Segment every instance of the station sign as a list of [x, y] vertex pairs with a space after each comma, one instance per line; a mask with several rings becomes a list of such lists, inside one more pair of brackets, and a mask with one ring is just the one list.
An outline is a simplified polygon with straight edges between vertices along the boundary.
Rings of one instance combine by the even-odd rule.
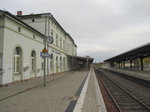
[[43, 58], [50, 58], [51, 56], [48, 52], [48, 51], [45, 47], [42, 51], [41, 53], [40, 51], [40, 56]]
[[43, 58], [50, 58], [51, 56], [48, 52], [46, 53], [40, 52], [40, 56]]

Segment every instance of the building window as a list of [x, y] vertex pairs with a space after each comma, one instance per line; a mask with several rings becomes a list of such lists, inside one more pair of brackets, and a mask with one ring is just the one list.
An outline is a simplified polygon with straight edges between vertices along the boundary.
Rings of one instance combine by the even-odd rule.
[[21, 27], [18, 27], [18, 32], [21, 32]]
[[62, 58], [60, 56], [60, 73], [62, 70]]
[[53, 38], [53, 30], [51, 30], [51, 35]]
[[50, 67], [51, 71], [54, 71], [54, 62], [53, 55], [52, 53], [50, 63]]
[[65, 49], [65, 40], [63, 40], [63, 49]]
[[58, 46], [58, 34], [56, 34], [56, 46]]
[[60, 48], [62, 48], [62, 39], [60, 37]]
[[20, 69], [19, 64], [20, 66], [20, 56], [19, 55], [15, 55], [14, 58], [14, 73], [19, 73]]
[[31, 71], [34, 72], [36, 71], [36, 55], [35, 51], [32, 51], [31, 54]]
[[69, 43], [67, 43], [67, 51], [69, 51]]
[[35, 35], [33, 35], [33, 39], [35, 39]]
[[65, 58], [63, 58], [63, 69], [65, 72]]
[[56, 73], [58, 73], [58, 67], [59, 69], [58, 62], [58, 57], [56, 57]]
[[21, 71], [21, 66], [22, 62], [21, 64], [22, 56], [22, 51], [20, 47], [16, 47], [14, 55], [14, 73], [20, 73]]

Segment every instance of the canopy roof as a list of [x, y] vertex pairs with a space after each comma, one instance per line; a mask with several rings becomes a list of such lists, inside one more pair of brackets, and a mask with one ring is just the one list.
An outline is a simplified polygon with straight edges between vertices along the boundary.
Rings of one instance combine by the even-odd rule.
[[106, 60], [104, 62], [120, 61], [122, 60], [133, 59], [137, 58], [146, 57], [150, 56], [150, 42], [148, 43], [143, 45], [136, 48], [130, 50], [121, 54]]
[[72, 58], [80, 61], [87, 62], [87, 61], [91, 63], [93, 62], [94, 58], [88, 57], [75, 56], [67, 55]]

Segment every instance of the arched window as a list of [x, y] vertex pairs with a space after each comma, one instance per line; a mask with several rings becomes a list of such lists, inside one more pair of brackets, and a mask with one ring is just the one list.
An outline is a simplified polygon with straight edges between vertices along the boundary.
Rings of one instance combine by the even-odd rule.
[[31, 71], [34, 72], [36, 71], [36, 52], [33, 50], [31, 53]]
[[14, 56], [14, 73], [20, 73], [21, 71], [22, 65], [22, 61], [21, 63], [22, 59], [22, 51], [20, 47], [16, 47], [15, 49]]

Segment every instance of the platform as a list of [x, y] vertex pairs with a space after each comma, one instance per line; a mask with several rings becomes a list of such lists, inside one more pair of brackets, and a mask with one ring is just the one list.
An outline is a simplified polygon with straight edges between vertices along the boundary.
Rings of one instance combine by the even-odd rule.
[[110, 68], [103, 68], [105, 69], [113, 71], [120, 73], [121, 73], [134, 77], [142, 79], [148, 81], [150, 81], [150, 72], [141, 71], [137, 70], [128, 70], [124, 69]]
[[[89, 73], [86, 71], [75, 71], [67, 72], [57, 75], [51, 76], [47, 76], [46, 79], [46, 87], [43, 87], [43, 77], [38, 78], [30, 80], [20, 83], [13, 84], [8, 86], [9, 87], [0, 87], [0, 111], [3, 112], [76, 112], [75, 108], [79, 107], [82, 112], [88, 112], [87, 109], [90, 112], [105, 112], [100, 110], [105, 109], [105, 105], [100, 103], [104, 102], [103, 101], [99, 88], [97, 84], [93, 69], [91, 69]], [[80, 100], [81, 102], [82, 100], [82, 105], [78, 105]], [[84, 98], [83, 96], [84, 93]]]
[[85, 98], [84, 100], [83, 109], [82, 107], [82, 112], [107, 112], [103, 99], [101, 93], [98, 83], [97, 78], [96, 80], [96, 76], [93, 68], [92, 70], [91, 68], [89, 81], [88, 85]]

